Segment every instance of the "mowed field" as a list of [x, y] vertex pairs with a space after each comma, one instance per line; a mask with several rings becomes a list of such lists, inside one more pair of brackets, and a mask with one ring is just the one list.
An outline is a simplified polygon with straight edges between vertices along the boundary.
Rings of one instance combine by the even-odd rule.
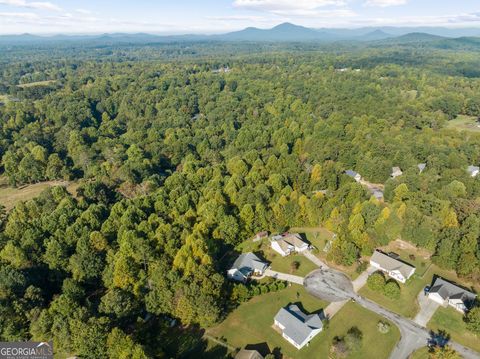
[[16, 188], [9, 186], [5, 177], [1, 176], [0, 179], [0, 204], [5, 206], [7, 211], [11, 210], [16, 204], [22, 201], [27, 201], [36, 197], [44, 190], [50, 187], [57, 186], [66, 186], [68, 191], [74, 195], [76, 194], [76, 190], [78, 187], [78, 183], [65, 181], [49, 181], [28, 185], [26, 185]]
[[47, 86], [53, 84], [57, 82], [57, 80], [46, 80], [44, 81], [40, 81], [28, 83], [16, 85], [20, 88], [25, 88], [39, 86]]
[[208, 334], [217, 338], [221, 338], [233, 347], [241, 348], [247, 345], [265, 344], [272, 350], [279, 348], [284, 358], [328, 358], [331, 344], [334, 336], [343, 336], [353, 326], [359, 327], [363, 334], [362, 347], [356, 352], [351, 354], [348, 358], [369, 359], [373, 358], [378, 359], [388, 358], [400, 336], [398, 329], [392, 324], [389, 334], [380, 334], [377, 329], [377, 324], [382, 318], [354, 303], [348, 303], [333, 317], [326, 329], [319, 334], [311, 341], [310, 345], [298, 350], [285, 340], [272, 326], [274, 317], [280, 308], [290, 303], [300, 303], [307, 312], [318, 312], [328, 304], [311, 296], [300, 286], [293, 285], [276, 293], [270, 293], [255, 297], [248, 302], [241, 305], [228, 316], [220, 325], [207, 330]]
[[480, 352], [480, 336], [475, 334], [468, 330], [464, 321], [463, 320], [463, 315], [451, 307], [443, 308], [445, 307], [439, 307], [426, 327], [435, 331], [443, 330], [449, 335], [451, 339], [461, 344]]
[[467, 131], [474, 132], [480, 132], [480, 123], [478, 122], [477, 121], [477, 117], [461, 115], [458, 116], [458, 117], [452, 120], [448, 121], [445, 127], [448, 128], [454, 128], [454, 129]]

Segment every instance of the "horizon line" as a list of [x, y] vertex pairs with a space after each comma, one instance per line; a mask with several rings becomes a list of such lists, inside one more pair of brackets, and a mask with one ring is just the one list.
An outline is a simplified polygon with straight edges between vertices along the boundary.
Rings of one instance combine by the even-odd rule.
[[390, 25], [368, 26], [341, 26], [319, 27], [310, 27], [296, 24], [292, 22], [281, 22], [277, 24], [269, 27], [248, 26], [233, 30], [222, 31], [216, 30], [204, 30], [194, 31], [182, 30], [171, 32], [141, 31], [143, 30], [133, 31], [128, 31], [114, 30], [106, 32], [90, 32], [86, 31], [80, 32], [22, 32], [0, 33], [0, 36], [17, 36], [28, 35], [44, 37], [59, 36], [89, 36], [115, 34], [124, 34], [129, 35], [142, 34], [158, 36], [182, 36], [191, 35], [204, 36], [221, 35], [244, 30], [249, 28], [253, 28], [261, 30], [268, 30], [284, 24], [288, 24], [309, 29], [318, 30], [344, 30], [367, 29], [380, 29], [391, 28], [398, 29], [419, 28], [446, 29], [450, 30], [475, 29], [480, 30], [480, 23], [478, 26], [468, 25], [470, 26], [460, 25], [455, 26], [455, 24], [447, 25]]

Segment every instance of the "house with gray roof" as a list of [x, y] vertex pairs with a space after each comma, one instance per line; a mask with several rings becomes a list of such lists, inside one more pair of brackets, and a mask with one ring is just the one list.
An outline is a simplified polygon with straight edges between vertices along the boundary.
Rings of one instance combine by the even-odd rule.
[[471, 165], [469, 166], [468, 166], [467, 170], [471, 177], [475, 177], [479, 174], [480, 170], [480, 167]]
[[352, 170], [346, 170], [345, 173], [348, 176], [352, 178], [357, 182], [360, 182], [362, 178], [360, 174]]
[[370, 264], [374, 267], [388, 274], [392, 278], [404, 283], [414, 274], [416, 268], [406, 263], [399, 259], [384, 253], [378, 250], [376, 250], [373, 254], [370, 260]]
[[237, 281], [245, 282], [253, 275], [263, 275], [268, 266], [268, 263], [264, 262], [257, 257], [254, 253], [248, 252], [240, 255], [233, 264], [231, 268], [227, 272], [227, 278]]
[[421, 173], [425, 170], [426, 166], [426, 163], [419, 163], [417, 166], [419, 170], [419, 173]]
[[428, 298], [440, 304], [445, 307], [451, 306], [458, 311], [464, 313], [470, 309], [474, 302], [477, 295], [452, 283], [445, 280], [445, 279], [438, 277], [433, 284], [430, 289], [428, 293]]
[[274, 325], [281, 331], [283, 338], [284, 338], [298, 349], [300, 349], [309, 343], [313, 337], [314, 337], [323, 330], [323, 324], [319, 314], [312, 314], [308, 315], [302, 312], [298, 306], [294, 304], [290, 304], [287, 307], [281, 308], [274, 318]]

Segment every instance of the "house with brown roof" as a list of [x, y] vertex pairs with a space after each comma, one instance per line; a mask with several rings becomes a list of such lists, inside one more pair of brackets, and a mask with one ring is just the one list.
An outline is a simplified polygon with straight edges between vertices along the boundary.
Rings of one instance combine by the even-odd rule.
[[264, 357], [256, 350], [252, 350], [242, 349], [236, 354], [235, 359], [264, 359]]
[[292, 253], [297, 252], [302, 252], [308, 249], [309, 247], [308, 243], [304, 242], [301, 237], [299, 233], [287, 233], [289, 232], [283, 234], [274, 236], [271, 237], [271, 248], [283, 256], [287, 256]]

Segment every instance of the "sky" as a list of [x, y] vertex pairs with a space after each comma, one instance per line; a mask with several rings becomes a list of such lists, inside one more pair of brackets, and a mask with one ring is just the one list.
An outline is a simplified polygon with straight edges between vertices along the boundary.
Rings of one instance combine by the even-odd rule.
[[300, 25], [317, 28], [328, 27], [354, 28], [368, 26], [438, 26], [461, 27], [480, 27], [480, 0], [288, 0], [53, 0], [49, 1], [37, 0], [0, 0], [0, 34], [34, 33], [39, 34], [71, 33], [144, 32], [157, 34], [214, 33], [222, 33], [241, 29], [250, 26], [269, 28], [283, 22], [290, 22]]

